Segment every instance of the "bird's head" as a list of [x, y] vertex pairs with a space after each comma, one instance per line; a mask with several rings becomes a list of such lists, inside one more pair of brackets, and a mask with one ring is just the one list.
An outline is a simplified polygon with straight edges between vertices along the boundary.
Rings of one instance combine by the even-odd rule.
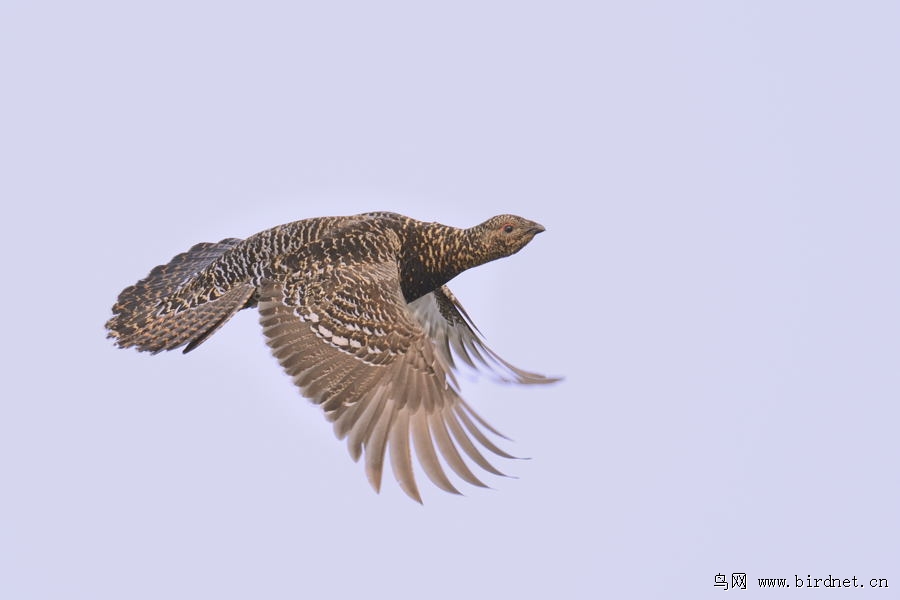
[[537, 223], [518, 216], [508, 214], [495, 216], [475, 227], [482, 242], [489, 255], [491, 260], [511, 255], [517, 252], [530, 242], [534, 236], [546, 230], [543, 226]]

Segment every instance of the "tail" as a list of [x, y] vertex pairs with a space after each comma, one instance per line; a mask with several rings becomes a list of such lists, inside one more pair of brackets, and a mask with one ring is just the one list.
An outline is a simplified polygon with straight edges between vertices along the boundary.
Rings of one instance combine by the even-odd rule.
[[140, 351], [148, 351], [154, 354], [164, 350], [171, 350], [187, 344], [184, 352], [190, 351], [210, 336], [239, 310], [251, 303], [255, 288], [248, 283], [238, 283], [217, 297], [190, 304], [181, 303], [177, 308], [172, 308], [172, 297], [192, 282], [201, 271], [243, 240], [230, 238], [216, 243], [201, 243], [174, 257], [168, 264], [155, 267], [147, 277], [122, 291], [113, 307], [113, 316], [106, 324], [108, 335], [120, 348], [135, 347]]

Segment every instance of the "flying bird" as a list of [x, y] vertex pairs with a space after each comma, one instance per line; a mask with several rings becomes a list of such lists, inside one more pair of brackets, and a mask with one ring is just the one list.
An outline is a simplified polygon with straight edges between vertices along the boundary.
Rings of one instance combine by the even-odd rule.
[[266, 341], [277, 360], [305, 396], [321, 407], [339, 439], [346, 439], [353, 460], [363, 457], [369, 483], [379, 492], [386, 454], [401, 489], [416, 502], [423, 502], [412, 470], [412, 447], [426, 475], [438, 488], [458, 494], [437, 456], [461, 479], [475, 486], [487, 487], [473, 472], [463, 455], [484, 471], [503, 476], [485, 457], [481, 448], [504, 458], [514, 458], [496, 445], [487, 434], [503, 437], [462, 399], [455, 374], [462, 364], [505, 382], [541, 385], [559, 380], [514, 367], [489, 348], [446, 283], [465, 270], [518, 252], [545, 228], [539, 224], [514, 215], [500, 215], [467, 229], [424, 222], [391, 212], [374, 212], [351, 216], [310, 218], [274, 227], [244, 239], [229, 238], [216, 243], [199, 243], [121, 292], [106, 327], [116, 346], [154, 353], [184, 347], [185, 354], [198, 347], [241, 309], [257, 307]]

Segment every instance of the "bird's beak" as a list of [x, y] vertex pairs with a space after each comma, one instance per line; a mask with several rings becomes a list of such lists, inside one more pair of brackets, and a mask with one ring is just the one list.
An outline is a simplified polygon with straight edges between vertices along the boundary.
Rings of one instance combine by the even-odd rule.
[[537, 234], [545, 231], [545, 228], [541, 225], [535, 222], [532, 222], [532, 224], [529, 228], [529, 233], [530, 231], [533, 235], [537, 235]]

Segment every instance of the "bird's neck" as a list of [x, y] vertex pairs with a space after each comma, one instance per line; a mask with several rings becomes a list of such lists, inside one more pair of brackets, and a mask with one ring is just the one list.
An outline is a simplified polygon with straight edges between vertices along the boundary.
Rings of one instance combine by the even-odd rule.
[[436, 224], [441, 230], [441, 236], [445, 241], [434, 249], [435, 261], [432, 266], [435, 272], [445, 274], [449, 279], [468, 269], [478, 266], [490, 260], [481, 237], [473, 228], [467, 229], [460, 229]]
[[402, 276], [404, 292], [407, 301], [411, 301], [438, 288], [462, 272], [490, 260], [480, 240], [472, 229], [460, 229], [436, 223], [429, 223], [415, 229], [412, 234], [410, 247], [415, 249], [403, 259]]

